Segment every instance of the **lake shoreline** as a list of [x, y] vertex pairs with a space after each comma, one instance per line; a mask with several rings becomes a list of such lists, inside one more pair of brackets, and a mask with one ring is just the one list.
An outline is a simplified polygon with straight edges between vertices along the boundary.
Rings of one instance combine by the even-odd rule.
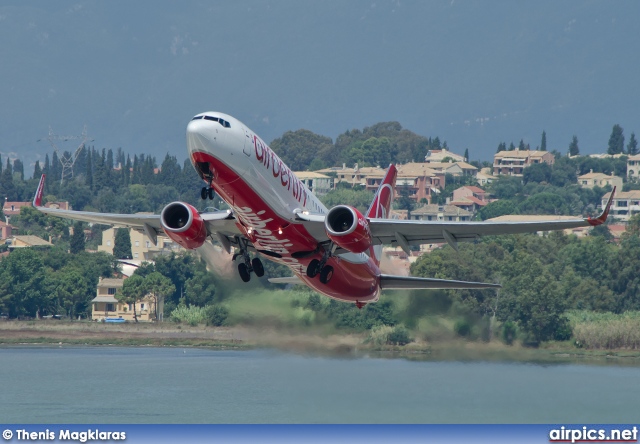
[[405, 346], [377, 345], [366, 343], [366, 333], [339, 333], [310, 330], [306, 331], [279, 329], [271, 327], [245, 326], [221, 327], [191, 326], [170, 323], [160, 324], [111, 324], [77, 321], [0, 321], [0, 346], [108, 346], [143, 347], [197, 347], [226, 350], [274, 349], [290, 353], [343, 358], [395, 358], [412, 360], [529, 362], [534, 363], [580, 363], [602, 365], [606, 364], [640, 366], [640, 350], [588, 350], [577, 348], [569, 343], [547, 343], [538, 348], [528, 348], [517, 344], [509, 346], [499, 341], [485, 343], [460, 340], [447, 340], [432, 342], [416, 341]]

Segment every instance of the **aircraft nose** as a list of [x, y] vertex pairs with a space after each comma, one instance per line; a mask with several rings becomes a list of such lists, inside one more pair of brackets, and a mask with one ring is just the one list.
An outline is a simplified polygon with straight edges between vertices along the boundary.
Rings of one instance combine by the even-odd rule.
[[187, 138], [187, 145], [189, 153], [200, 152], [213, 152], [220, 148], [220, 145], [222, 141], [223, 135], [212, 123], [202, 118], [191, 120], [187, 126], [186, 134]]

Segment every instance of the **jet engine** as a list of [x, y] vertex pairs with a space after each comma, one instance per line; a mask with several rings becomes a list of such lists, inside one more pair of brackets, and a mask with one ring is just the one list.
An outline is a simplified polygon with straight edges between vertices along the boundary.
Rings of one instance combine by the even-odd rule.
[[325, 227], [328, 237], [338, 246], [354, 253], [361, 253], [369, 249], [372, 244], [370, 231], [367, 219], [357, 209], [350, 206], [343, 205], [339, 205], [332, 208], [328, 213], [325, 219]]
[[174, 202], [169, 204], [162, 210], [160, 218], [163, 229], [167, 236], [182, 246], [187, 249], [194, 249], [202, 246], [206, 239], [207, 233], [205, 223], [196, 209], [192, 206], [183, 202]]

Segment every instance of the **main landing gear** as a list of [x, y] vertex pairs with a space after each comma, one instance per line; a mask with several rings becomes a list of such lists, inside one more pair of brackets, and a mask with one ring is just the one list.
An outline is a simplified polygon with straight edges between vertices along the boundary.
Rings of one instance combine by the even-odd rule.
[[333, 267], [326, 264], [328, 260], [333, 254], [337, 247], [334, 243], [329, 250], [325, 250], [322, 260], [315, 259], [311, 260], [307, 268], [307, 275], [309, 278], [313, 278], [319, 274], [319, 279], [322, 284], [327, 284], [331, 279], [333, 275], [334, 271]]
[[239, 252], [234, 254], [232, 260], [236, 260], [236, 258], [241, 257], [243, 261], [238, 264], [238, 272], [243, 282], [249, 282], [251, 277], [251, 272], [255, 273], [258, 278], [264, 276], [264, 268], [262, 262], [258, 257], [251, 259], [247, 251], [246, 241], [236, 237], [240, 249]]

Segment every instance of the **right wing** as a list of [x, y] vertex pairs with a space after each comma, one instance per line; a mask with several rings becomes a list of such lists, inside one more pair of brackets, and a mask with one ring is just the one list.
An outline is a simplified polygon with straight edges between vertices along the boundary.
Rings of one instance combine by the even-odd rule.
[[[446, 243], [457, 249], [457, 243], [474, 241], [483, 236], [494, 235], [529, 233], [540, 231], [552, 231], [600, 225], [606, 221], [615, 191], [615, 186], [607, 203], [601, 214], [595, 218], [582, 218], [560, 219], [554, 220], [551, 215], [548, 220], [540, 220], [509, 222], [491, 221], [471, 222], [424, 221], [412, 220], [399, 220], [375, 218], [368, 219], [372, 240], [374, 245], [384, 244], [401, 247], [409, 255], [410, 246], [425, 244]], [[324, 226], [324, 215], [299, 213], [295, 214], [304, 225], [308, 232], [321, 241], [328, 241]]]

